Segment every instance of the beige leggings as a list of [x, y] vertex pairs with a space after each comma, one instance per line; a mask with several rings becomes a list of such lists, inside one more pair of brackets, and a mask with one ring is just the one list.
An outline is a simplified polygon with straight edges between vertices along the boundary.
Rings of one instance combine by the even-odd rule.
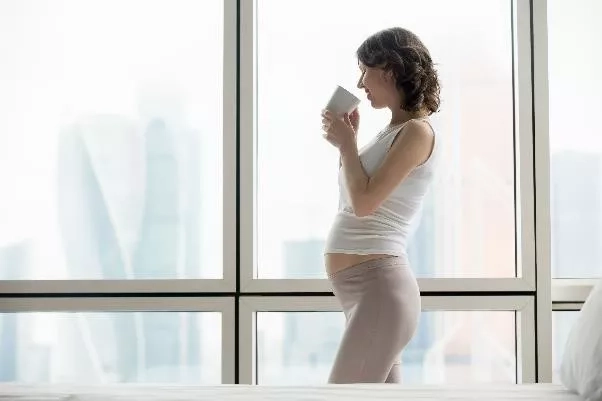
[[401, 383], [400, 358], [401, 352], [411, 339], [417, 327], [421, 308], [419, 289], [415, 278], [405, 258], [387, 257], [361, 263], [345, 269], [334, 274], [330, 278], [334, 294], [340, 303], [346, 316], [346, 328], [333, 365], [328, 382], [333, 383]]

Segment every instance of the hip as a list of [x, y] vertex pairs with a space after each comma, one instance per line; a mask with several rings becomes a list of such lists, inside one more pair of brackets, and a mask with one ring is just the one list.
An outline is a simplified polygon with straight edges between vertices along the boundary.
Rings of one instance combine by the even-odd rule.
[[329, 276], [333, 292], [346, 310], [352, 308], [360, 302], [374, 303], [378, 305], [385, 304], [391, 307], [397, 305], [403, 309], [410, 305], [419, 304], [420, 292], [416, 278], [405, 259], [397, 257], [386, 257], [366, 261], [350, 267]]

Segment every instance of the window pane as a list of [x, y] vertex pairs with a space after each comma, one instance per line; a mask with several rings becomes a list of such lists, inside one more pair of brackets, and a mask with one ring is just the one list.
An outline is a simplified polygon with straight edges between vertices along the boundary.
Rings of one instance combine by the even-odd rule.
[[217, 312], [187, 313], [182, 312], [60, 313], [45, 313], [16, 313], [0, 314], [0, 382], [55, 383], [97, 384], [119, 382], [154, 383], [221, 384], [221, 314]]
[[[338, 206], [337, 178], [338, 158], [336, 150], [322, 138], [320, 112], [337, 83], [353, 90], [359, 77], [355, 50], [367, 36], [386, 27], [403, 26], [418, 34], [430, 50], [439, 70], [442, 87], [442, 111], [432, 119], [442, 148], [439, 170], [425, 206], [421, 224], [408, 248], [414, 270], [419, 277], [515, 277], [513, 108], [511, 3], [506, 0], [488, 1], [474, 0], [446, 1], [374, 0], [369, 8], [360, 0], [310, 0], [294, 4], [277, 0], [258, 0], [257, 19], [257, 102], [258, 146], [257, 150], [258, 278], [324, 278], [323, 246]], [[360, 90], [355, 90], [360, 98], [361, 127], [358, 140], [362, 146], [388, 123], [386, 112], [372, 110]]]
[[602, 82], [599, 78], [599, 72], [602, 68], [602, 49], [597, 38], [602, 37], [602, 27], [599, 22], [602, 17], [602, 3], [597, 0], [577, 0], [569, 2], [562, 0], [549, 0], [548, 5], [548, 19], [549, 119], [551, 178], [552, 265], [554, 278], [588, 278], [602, 276], [602, 250], [600, 244], [602, 237], [602, 138], [598, 114], [602, 108]]
[[[433, 383], [516, 383], [515, 332], [515, 312], [445, 311], [423, 312], [415, 337], [406, 348], [402, 357], [403, 382], [408, 384]], [[285, 384], [304, 385], [326, 383], [343, 332], [345, 321], [344, 315], [339, 312], [259, 312], [257, 317], [258, 361], [258, 384]]]
[[575, 323], [579, 313], [578, 311], [554, 311], [552, 316], [553, 316], [552, 325], [553, 323], [553, 351], [552, 355], [553, 361], [553, 383], [560, 383], [560, 369], [564, 353], [565, 346], [574, 323]]
[[7, 0], [0, 3], [0, 167], [0, 279], [124, 279], [147, 278], [222, 278], [222, 99], [223, 1], [215, 0], [196, 1], [144, 0], [76, 0], [38, 1]]

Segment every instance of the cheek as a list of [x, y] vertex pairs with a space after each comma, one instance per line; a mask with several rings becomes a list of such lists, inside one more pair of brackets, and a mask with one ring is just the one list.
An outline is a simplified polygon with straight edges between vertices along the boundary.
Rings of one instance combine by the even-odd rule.
[[388, 98], [395, 92], [395, 88], [390, 83], [386, 82], [379, 78], [378, 80], [373, 81], [372, 85], [374, 89], [375, 92], [379, 93], [380, 96]]
[[375, 90], [378, 87], [375, 85], [375, 81], [373, 77], [369, 76], [368, 76], [364, 78], [364, 83], [365, 87], [369, 89], [371, 91]]
[[366, 83], [366, 87], [373, 93], [377, 93], [377, 94], [382, 92], [382, 84], [378, 78], [377, 77], [373, 77], [369, 79], [368, 79]]

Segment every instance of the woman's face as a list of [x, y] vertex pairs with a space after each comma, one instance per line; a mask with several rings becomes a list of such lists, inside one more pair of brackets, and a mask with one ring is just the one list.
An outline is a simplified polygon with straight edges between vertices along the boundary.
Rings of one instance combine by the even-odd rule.
[[375, 67], [368, 67], [359, 61], [360, 76], [357, 87], [365, 90], [368, 99], [373, 107], [377, 109], [388, 107], [393, 108], [395, 104], [400, 102], [400, 95], [395, 86], [395, 82], [391, 72], [387, 72], [381, 68]]

